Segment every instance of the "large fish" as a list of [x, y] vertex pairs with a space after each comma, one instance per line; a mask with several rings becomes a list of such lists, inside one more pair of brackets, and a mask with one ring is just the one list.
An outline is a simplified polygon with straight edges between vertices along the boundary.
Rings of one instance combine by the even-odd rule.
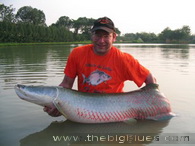
[[141, 89], [125, 93], [102, 94], [94, 93], [86, 93], [64, 88], [57, 86], [34, 86], [16, 85], [15, 90], [17, 94], [21, 99], [43, 106], [49, 106], [53, 103], [59, 111], [68, 119], [72, 121], [83, 123], [102, 123], [111, 122], [126, 121], [130, 119], [142, 119], [161, 120], [165, 120], [169, 119], [175, 115], [171, 111], [170, 104], [168, 100], [158, 89], [158, 84], [149, 84]]

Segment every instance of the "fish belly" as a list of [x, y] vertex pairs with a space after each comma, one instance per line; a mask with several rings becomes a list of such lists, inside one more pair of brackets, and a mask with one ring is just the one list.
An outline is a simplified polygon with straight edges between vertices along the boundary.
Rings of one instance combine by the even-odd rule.
[[85, 123], [101, 123], [114, 122], [125, 121], [133, 118], [136, 119], [144, 119], [159, 120], [168, 119], [165, 117], [170, 117], [170, 114], [171, 110], [170, 105], [167, 99], [157, 92], [157, 94], [148, 92], [147, 93], [139, 92], [135, 92], [137, 93], [133, 93], [122, 95], [121, 93], [118, 97], [116, 96], [111, 95], [111, 96], [100, 97], [94, 96], [96, 97], [90, 97], [90, 93], [89, 95], [86, 94], [82, 97], [71, 97], [71, 94], [69, 98], [73, 100], [71, 101], [64, 101], [63, 98], [59, 99], [57, 99], [55, 104], [56, 106], [63, 115], [68, 119], [76, 122]]

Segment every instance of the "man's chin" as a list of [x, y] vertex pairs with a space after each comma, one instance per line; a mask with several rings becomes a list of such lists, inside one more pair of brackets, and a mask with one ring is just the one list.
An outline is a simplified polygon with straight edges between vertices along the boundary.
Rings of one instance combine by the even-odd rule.
[[95, 53], [102, 55], [104, 55], [108, 53], [108, 50], [106, 50], [100, 49], [102, 50], [99, 49], [95, 51], [97, 52]]
[[94, 48], [95, 53], [98, 54], [102, 55], [106, 54], [109, 50], [108, 47], [102, 46], [98, 46]]

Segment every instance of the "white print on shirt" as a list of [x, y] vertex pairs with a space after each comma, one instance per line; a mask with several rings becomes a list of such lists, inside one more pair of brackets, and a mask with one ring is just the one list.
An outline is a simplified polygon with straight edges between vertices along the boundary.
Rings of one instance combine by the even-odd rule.
[[97, 69], [97, 70], [94, 71], [87, 77], [84, 76], [86, 75], [82, 74], [83, 78], [83, 84], [85, 83], [89, 83], [87, 84], [95, 86], [101, 84], [103, 82], [105, 82], [111, 79], [112, 77], [106, 73]]

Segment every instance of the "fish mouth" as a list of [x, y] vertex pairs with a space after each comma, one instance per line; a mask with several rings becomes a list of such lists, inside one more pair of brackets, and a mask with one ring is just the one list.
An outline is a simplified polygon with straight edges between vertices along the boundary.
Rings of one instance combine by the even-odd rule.
[[15, 85], [14, 89], [17, 91], [22, 92], [23, 92], [23, 91], [25, 87], [24, 85], [18, 84], [16, 85]]
[[18, 85], [14, 85], [16, 86], [14, 88], [16, 93], [21, 99], [25, 99], [27, 96], [24, 91], [25, 86], [20, 84], [16, 84]]
[[18, 85], [15, 85], [15, 89], [21, 89], [25, 88], [25, 86], [20, 84], [16, 84]]

